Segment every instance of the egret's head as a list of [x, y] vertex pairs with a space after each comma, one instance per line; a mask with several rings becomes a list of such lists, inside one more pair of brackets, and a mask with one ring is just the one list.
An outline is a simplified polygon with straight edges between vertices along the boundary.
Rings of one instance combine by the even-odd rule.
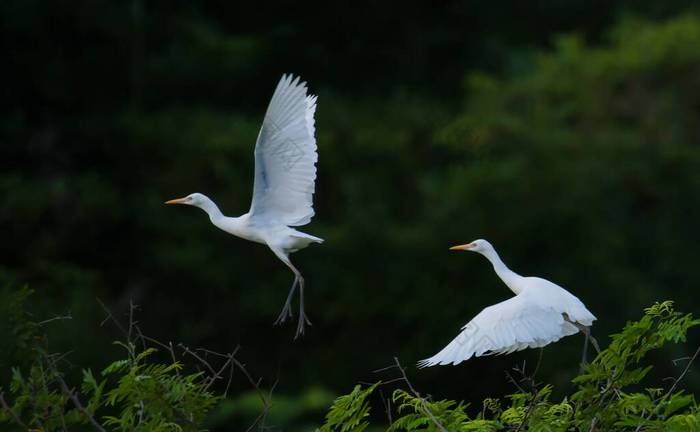
[[464, 250], [481, 253], [493, 249], [492, 245], [488, 241], [481, 239], [479, 239], [467, 244], [459, 245], [451, 247], [450, 250]]
[[191, 205], [199, 207], [205, 202], [206, 198], [203, 194], [199, 193], [193, 193], [183, 198], [173, 199], [165, 202], [165, 204], [178, 204]]

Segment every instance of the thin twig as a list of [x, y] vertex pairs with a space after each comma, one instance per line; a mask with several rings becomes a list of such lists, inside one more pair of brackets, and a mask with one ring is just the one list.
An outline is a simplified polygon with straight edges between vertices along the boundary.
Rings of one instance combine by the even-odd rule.
[[132, 299], [130, 299], [129, 304], [129, 324], [127, 338], [128, 342], [131, 343], [132, 341], [132, 332], [135, 324], [137, 324], [134, 320], [134, 311], [137, 307], [138, 306], [134, 304]]
[[700, 347], [698, 347], [695, 352], [694, 354], [688, 362], [685, 368], [681, 374], [674, 382], [672, 386], [667, 393], [667, 395], [668, 395], [672, 394], [675, 389], [680, 382], [685, 376], [688, 372], [691, 366], [700, 353]]
[[597, 421], [597, 416], [594, 416], [591, 422], [591, 426], [590, 427], [589, 432], [593, 432], [595, 428]]
[[397, 368], [396, 367], [396, 365], [394, 364], [391, 365], [383, 368], [377, 369], [372, 371], [372, 373], [378, 373], [393, 369]]
[[385, 398], [383, 391], [380, 388], [379, 394], [380, 392], [380, 397], [385, 408], [385, 412], [387, 416], [389, 426], [390, 424], [390, 427], [393, 423], [392, 415], [391, 410], [391, 402], [390, 398]]
[[181, 343], [180, 342], [177, 346], [184, 350], [185, 353], [190, 355], [194, 357], [203, 365], [209, 370], [213, 377], [216, 375], [216, 372], [212, 366], [204, 359], [195, 352], [189, 349], [188, 347]]
[[65, 402], [61, 405], [60, 410], [60, 417], [62, 425], [62, 429], [64, 432], [68, 432], [68, 431], [64, 416], [65, 414]]
[[[696, 359], [700, 353], [700, 347], [698, 347], [695, 352], [686, 365], [686, 366], [682, 372], [674, 381], [672, 385], [666, 393], [659, 397], [654, 401], [658, 410], [659, 403], [668, 397], [672, 395], [678, 385], [682, 380], [688, 372], [693, 363]], [[635, 432], [639, 432], [644, 425], [645, 422], [653, 415], [656, 410], [651, 410], [646, 416], [642, 415], [642, 419], [635, 430]], [[674, 360], [674, 364], [676, 363]]]
[[520, 382], [525, 382], [529, 384], [530, 388], [530, 392], [525, 392], [524, 390], [506, 370], [506, 374], [511, 382], [523, 393], [531, 393], [531, 398], [526, 413], [515, 432], [520, 432], [526, 424], [538, 401], [538, 384], [536, 380], [536, 375], [539, 369], [542, 360], [543, 352], [543, 348], [540, 348], [538, 359], [532, 374], [527, 374], [526, 367], [526, 363], [524, 360], [522, 367], [519, 369], [516, 367], [512, 369], [521, 374]]
[[231, 358], [233, 362], [246, 377], [250, 383], [255, 389], [259, 396], [263, 405], [263, 411], [256, 419], [252, 425], [248, 428], [247, 432], [251, 430], [256, 424], [260, 423], [262, 429], [268, 413], [272, 406], [271, 400], [272, 392], [276, 387], [278, 380], [274, 382], [267, 396], [260, 388], [260, 379], [257, 383], [252, 377], [243, 364], [239, 362], [233, 355]]
[[[142, 348], [144, 350], [146, 349], [146, 345], [145, 336], [138, 325], [135, 322], [134, 327], [135, 331], [136, 330], [137, 335], [137, 339], [141, 342]], [[164, 344], [160, 343], [159, 344], [167, 349], [168, 349]]]
[[431, 420], [441, 432], [447, 432], [446, 428], [442, 425], [429, 409], [427, 402], [415, 389], [412, 385], [406, 374], [404, 369], [401, 365], [397, 357], [394, 357], [396, 367], [400, 372], [405, 382], [414, 396], [420, 400], [423, 409], [425, 413]]
[[511, 383], [517, 388], [519, 392], [523, 393], [527, 393], [518, 383], [509, 372], [510, 371], [506, 370], [505, 373], [508, 380]]
[[95, 429], [101, 432], [107, 432], [95, 419], [92, 415], [82, 404], [77, 397], [74, 392], [70, 390], [65, 382], [60, 375], [56, 374], [56, 376], [61, 386], [64, 393], [69, 396], [73, 403], [84, 416], [88, 419]]
[[16, 423], [23, 428], [28, 430], [29, 428], [26, 424], [22, 422], [15, 412], [11, 408], [7, 403], [4, 397], [4, 393], [0, 391], [0, 404], [4, 410], [10, 414], [15, 422]]
[[537, 395], [533, 388], [533, 394], [526, 413], [522, 420], [518, 426], [515, 432], [520, 432], [527, 422], [528, 419], [534, 409], [535, 406], [537, 401]]
[[[404, 378], [402, 377], [392, 379], [388, 380], [382, 380], [380, 384], [381, 386], [385, 386], [396, 382], [405, 382]], [[358, 383], [367, 386], [371, 386], [375, 384], [374, 382], [359, 381]], [[392, 365], [392, 369], [396, 368]]]
[[[234, 369], [232, 366], [229, 370], [229, 376], [225, 390], [223, 396], [227, 397], [230, 386], [233, 380], [233, 377]], [[230, 354], [232, 359], [234, 358], [235, 352]]]
[[52, 355], [40, 350], [40, 352], [54, 378], [58, 381], [64, 394], [69, 397], [77, 409], [87, 418], [94, 428], [101, 432], [106, 432], [106, 430], [97, 422], [93, 416], [82, 404], [76, 395], [74, 391], [70, 390], [58, 371], [55, 364], [69, 354], [65, 353], [60, 355]]
[[128, 332], [126, 330], [118, 320], [114, 317], [109, 308], [98, 298], [97, 297], [97, 301], [105, 312], [107, 313], [107, 317], [100, 323], [100, 327], [101, 327], [107, 322], [111, 320], [124, 335], [128, 335]]
[[[233, 363], [233, 355], [231, 355], [219, 370], [220, 371], [216, 372], [214, 376], [212, 376], [207, 384], [204, 389], [204, 391], [208, 391], [208, 390], [214, 382], [216, 380], [221, 378], [221, 375], [226, 369], [228, 367]], [[232, 366], [231, 369], [233, 369]]]
[[72, 320], [72, 316], [70, 314], [63, 316], [58, 316], [42, 321], [39, 322], [38, 325], [44, 325], [51, 322], [59, 320]]
[[260, 430], [263, 430], [267, 416], [272, 405], [269, 401], [271, 400], [272, 394], [278, 383], [277, 379], [273, 384], [268, 394], [264, 399], [264, 403], [263, 410], [256, 418], [254, 422], [249, 427], [245, 432], [250, 432], [256, 425], [260, 424]]

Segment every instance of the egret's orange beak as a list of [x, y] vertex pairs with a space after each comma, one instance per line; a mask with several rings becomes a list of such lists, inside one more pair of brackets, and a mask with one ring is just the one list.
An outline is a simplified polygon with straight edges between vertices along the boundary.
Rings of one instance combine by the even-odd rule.
[[185, 198], [173, 199], [165, 202], [165, 204], [186, 204], [187, 198], [188, 197], [183, 197]]
[[468, 250], [472, 248], [472, 243], [467, 244], [459, 245], [458, 245], [450, 247], [449, 249], [452, 250]]

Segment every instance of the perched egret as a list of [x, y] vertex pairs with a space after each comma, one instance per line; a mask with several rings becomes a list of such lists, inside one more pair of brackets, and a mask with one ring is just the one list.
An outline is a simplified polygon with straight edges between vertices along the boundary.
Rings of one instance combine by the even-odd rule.
[[295, 277], [283, 308], [275, 324], [283, 323], [292, 316], [291, 303], [296, 287], [299, 286], [299, 316], [295, 338], [304, 333], [304, 325], [310, 323], [304, 311], [304, 278], [290, 260], [290, 254], [306, 247], [311, 243], [322, 243], [323, 239], [302, 232], [290, 227], [308, 224], [314, 215], [313, 200], [316, 174], [317, 150], [314, 120], [317, 96], [308, 95], [306, 83], [290, 75], [283, 75], [276, 88], [269, 105], [257, 139], [255, 150], [255, 175], [252, 202], [249, 212], [239, 217], [225, 217], [213, 201], [201, 193], [193, 193], [183, 198], [170, 200], [165, 204], [182, 204], [196, 206], [205, 211], [215, 226], [228, 233], [247, 240], [267, 245], [277, 257], [293, 271]]
[[589, 328], [596, 318], [579, 299], [561, 287], [547, 280], [537, 277], [524, 277], [510, 270], [502, 261], [493, 247], [488, 241], [480, 239], [467, 244], [452, 247], [451, 250], [466, 250], [482, 254], [491, 262], [497, 275], [516, 295], [509, 299], [486, 308], [462, 328], [462, 332], [442, 350], [432, 357], [418, 362], [419, 367], [452, 364], [456, 365], [475, 356], [494, 354], [505, 354], [524, 349], [542, 347], [563, 337], [581, 332], [586, 336], [586, 345], [589, 338], [598, 352], [598, 343], [591, 337]]

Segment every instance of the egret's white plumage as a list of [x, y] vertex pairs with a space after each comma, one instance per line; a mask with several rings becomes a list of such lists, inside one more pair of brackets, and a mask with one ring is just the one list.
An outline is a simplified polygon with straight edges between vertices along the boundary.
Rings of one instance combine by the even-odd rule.
[[477, 240], [469, 244], [453, 247], [452, 249], [473, 251], [484, 255], [492, 264], [496, 273], [516, 295], [509, 299], [486, 308], [462, 328], [462, 332], [442, 350], [432, 357], [419, 362], [420, 367], [451, 364], [455, 365], [472, 357], [493, 354], [505, 354], [524, 349], [541, 347], [582, 330], [589, 338], [588, 329], [596, 318], [583, 304], [579, 299], [558, 285], [538, 277], [523, 277], [507, 268], [490, 243], [484, 240]]
[[255, 173], [253, 197], [249, 212], [239, 217], [228, 217], [223, 215], [214, 202], [203, 194], [195, 193], [183, 198], [167, 201], [166, 204], [188, 204], [204, 209], [215, 226], [229, 233], [250, 241], [265, 244], [294, 272], [295, 278], [282, 311], [276, 322], [281, 323], [291, 316], [291, 302], [296, 286], [300, 289], [299, 319], [296, 336], [303, 333], [305, 323], [309, 323], [304, 311], [304, 280], [301, 274], [290, 261], [289, 254], [306, 247], [311, 243], [323, 243], [322, 239], [299, 231], [290, 227], [308, 224], [314, 215], [313, 200], [318, 156], [315, 135], [314, 117], [317, 97], [307, 94], [306, 83], [290, 75], [285, 75], [280, 80], [269, 104], [255, 147]]
[[318, 159], [315, 135], [314, 118], [317, 96], [308, 95], [305, 83], [299, 83], [299, 78], [295, 79], [290, 75], [281, 79], [274, 93], [258, 136], [255, 151], [255, 169], [254, 192], [250, 212], [251, 217], [267, 219], [272, 218], [289, 226], [298, 226], [308, 224], [314, 214], [313, 203], [314, 184], [316, 177], [316, 163]]

